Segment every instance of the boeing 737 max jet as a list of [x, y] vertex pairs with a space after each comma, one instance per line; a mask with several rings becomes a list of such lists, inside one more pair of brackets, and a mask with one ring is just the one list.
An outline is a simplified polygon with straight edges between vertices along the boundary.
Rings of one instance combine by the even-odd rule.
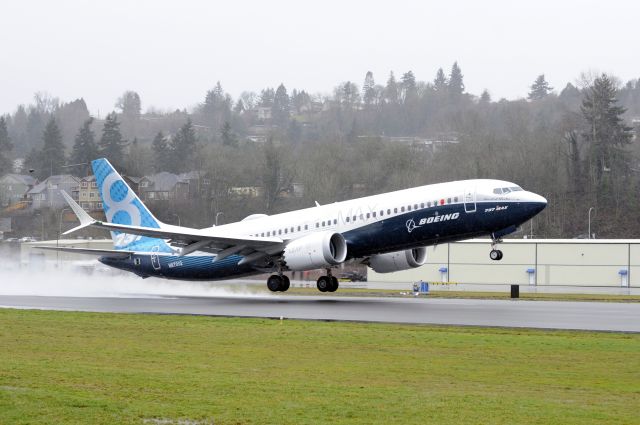
[[426, 246], [487, 235], [492, 238], [491, 260], [501, 260], [502, 252], [495, 247], [501, 238], [546, 208], [546, 199], [509, 182], [497, 180], [469, 180], [429, 185], [273, 215], [255, 214], [235, 223], [200, 229], [170, 225], [158, 221], [107, 160], [98, 158], [92, 164], [107, 220], [97, 220], [88, 215], [67, 193], [62, 193], [82, 224], [64, 234], [90, 226], [111, 230], [114, 250], [47, 247], [42, 248], [98, 255], [101, 263], [145, 277], [149, 276], [187, 280], [220, 280], [262, 273], [275, 273], [268, 278], [267, 285], [271, 291], [287, 291], [290, 279], [282, 272], [326, 269], [327, 273], [316, 281], [319, 291], [336, 291], [339, 283], [330, 270], [347, 261], [359, 261], [380, 273], [393, 272], [422, 266], [426, 260]]

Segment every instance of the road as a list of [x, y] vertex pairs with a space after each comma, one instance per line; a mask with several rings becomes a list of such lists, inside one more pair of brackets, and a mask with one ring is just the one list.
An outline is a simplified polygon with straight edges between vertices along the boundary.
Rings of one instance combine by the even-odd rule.
[[240, 295], [230, 296], [179, 296], [87, 297], [12, 295], [0, 295], [0, 307], [102, 312], [175, 314], [298, 319], [451, 325], [554, 329], [565, 329], [626, 332], [640, 332], [640, 303], [531, 301], [515, 300], [438, 299], [383, 298], [267, 295], [263, 296]]

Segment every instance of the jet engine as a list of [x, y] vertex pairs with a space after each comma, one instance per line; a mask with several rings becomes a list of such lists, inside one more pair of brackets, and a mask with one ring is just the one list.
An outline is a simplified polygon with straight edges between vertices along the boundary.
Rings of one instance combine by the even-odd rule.
[[427, 247], [422, 247], [382, 254], [372, 255], [369, 260], [369, 265], [376, 273], [387, 273], [405, 270], [418, 267], [424, 264], [427, 258]]
[[347, 253], [347, 247], [345, 239], [340, 233], [326, 232], [320, 233], [313, 233], [291, 241], [284, 250], [283, 259], [288, 269], [295, 271], [301, 271], [319, 268], [325, 268], [337, 265], [341, 263], [346, 259]]

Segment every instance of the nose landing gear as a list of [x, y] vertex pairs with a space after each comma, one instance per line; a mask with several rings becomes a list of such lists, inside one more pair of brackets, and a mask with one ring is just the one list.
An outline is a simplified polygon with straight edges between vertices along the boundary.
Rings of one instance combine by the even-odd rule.
[[503, 252], [497, 248], [498, 243], [502, 242], [502, 240], [498, 238], [496, 238], [493, 233], [491, 236], [492, 237], [492, 241], [491, 246], [492, 250], [490, 252], [490, 259], [494, 261], [500, 261], [503, 257]]
[[320, 292], [334, 292], [338, 289], [339, 285], [338, 281], [336, 277], [332, 275], [331, 269], [327, 269], [327, 275], [319, 277], [317, 281], [317, 287]]

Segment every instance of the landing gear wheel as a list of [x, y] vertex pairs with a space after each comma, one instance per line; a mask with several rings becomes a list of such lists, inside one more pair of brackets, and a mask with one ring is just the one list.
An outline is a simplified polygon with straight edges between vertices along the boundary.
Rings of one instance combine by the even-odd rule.
[[283, 279], [281, 276], [277, 275], [272, 275], [268, 278], [267, 282], [267, 286], [269, 290], [273, 292], [277, 292], [280, 291], [283, 285]]
[[326, 276], [322, 276], [318, 278], [317, 283], [317, 287], [320, 292], [325, 292], [329, 291], [332, 286], [330, 277]]
[[327, 277], [329, 277], [331, 281], [331, 285], [329, 289], [328, 287], [328, 292], [334, 292], [338, 289], [339, 285], [338, 279], [334, 276]]
[[498, 261], [502, 259], [503, 258], [503, 254], [501, 250], [499, 250], [493, 249], [492, 251], [491, 249], [490, 256], [491, 260]]
[[287, 291], [290, 287], [290, 280], [288, 276], [284, 275], [281, 276], [282, 280], [282, 284], [280, 288], [280, 291], [283, 292]]

